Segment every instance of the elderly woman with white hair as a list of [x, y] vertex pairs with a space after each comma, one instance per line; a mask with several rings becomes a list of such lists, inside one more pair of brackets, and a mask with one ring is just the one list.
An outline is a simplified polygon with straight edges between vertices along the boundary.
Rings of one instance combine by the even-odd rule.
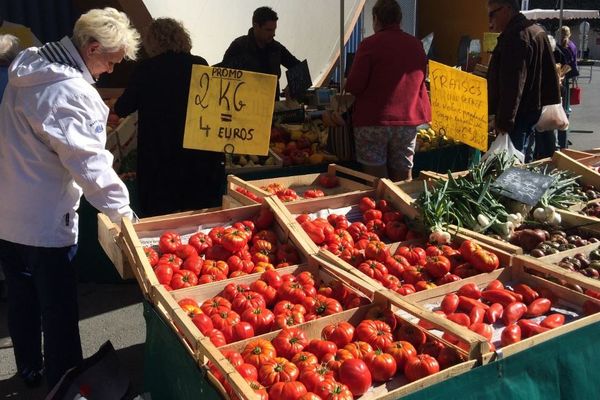
[[8, 68], [10, 64], [18, 54], [20, 47], [18, 38], [9, 34], [5, 34], [0, 36], [0, 100], [1, 100], [6, 86], [8, 81]]
[[0, 182], [10, 190], [0, 190], [0, 262], [5, 272], [8, 291], [8, 325], [19, 374], [30, 387], [40, 385], [43, 370], [49, 389], [53, 387], [67, 370], [78, 364], [83, 359], [78, 325], [77, 276], [72, 260], [77, 250], [78, 226], [77, 210], [82, 194], [96, 208], [118, 223], [123, 218], [134, 218], [126, 187], [112, 168], [113, 155], [106, 149], [106, 124], [109, 110], [92, 84], [101, 74], [113, 72], [113, 67], [125, 58], [135, 59], [139, 44], [139, 35], [125, 14], [113, 8], [91, 9], [76, 21], [72, 37], [23, 50], [9, 67], [9, 78], [0, 110]]

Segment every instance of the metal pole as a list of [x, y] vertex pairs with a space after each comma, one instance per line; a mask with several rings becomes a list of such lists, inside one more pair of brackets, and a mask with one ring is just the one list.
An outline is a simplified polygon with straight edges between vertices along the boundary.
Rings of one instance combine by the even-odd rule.
[[340, 0], [340, 48], [339, 67], [338, 67], [340, 75], [339, 86], [340, 84], [339, 90], [340, 94], [343, 91], [344, 85], [345, 53], [344, 38], [345, 25], [344, 22], [345, 17], [344, 6], [344, 0]]
[[559, 26], [557, 35], [557, 43], [561, 44], [562, 36], [561, 30], [563, 23], [563, 16], [564, 4], [564, 0], [560, 0], [560, 4], [559, 21]]

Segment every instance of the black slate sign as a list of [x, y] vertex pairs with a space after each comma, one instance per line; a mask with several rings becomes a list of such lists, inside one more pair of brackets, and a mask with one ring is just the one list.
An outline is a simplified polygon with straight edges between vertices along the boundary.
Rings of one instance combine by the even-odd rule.
[[492, 185], [492, 190], [497, 193], [509, 198], [531, 206], [536, 205], [555, 179], [550, 176], [534, 172], [520, 168], [511, 167], [500, 175]]
[[307, 60], [305, 60], [291, 68], [286, 71], [286, 75], [288, 83], [288, 91], [290, 96], [295, 99], [302, 99], [306, 92], [308, 88], [312, 87], [312, 82], [307, 62]]

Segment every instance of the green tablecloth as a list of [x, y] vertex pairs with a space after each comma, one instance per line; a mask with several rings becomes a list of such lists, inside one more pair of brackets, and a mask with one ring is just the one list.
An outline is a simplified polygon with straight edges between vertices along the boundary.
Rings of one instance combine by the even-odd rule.
[[[580, 399], [591, 400], [600, 398], [600, 370], [596, 364], [600, 359], [600, 347], [596, 344], [600, 336], [600, 322], [540, 344], [531, 349], [510, 357], [472, 370], [464, 374], [424, 389], [403, 398], [413, 400], [454, 399], [466, 400], [493, 399], [525, 399], [529, 400], [566, 399]], [[145, 390], [152, 394], [152, 400], [180, 400], [215, 399], [220, 396], [207, 380], [180, 343], [176, 335], [160, 317], [151, 305], [146, 303], [144, 309], [147, 326], [147, 335], [144, 364]]]

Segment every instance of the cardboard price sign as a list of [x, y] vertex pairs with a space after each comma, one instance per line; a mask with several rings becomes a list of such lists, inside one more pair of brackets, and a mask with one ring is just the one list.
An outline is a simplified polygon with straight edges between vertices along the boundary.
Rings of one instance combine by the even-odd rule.
[[263, 74], [234, 69], [194, 65], [192, 69], [183, 144], [183, 148], [242, 154], [263, 155], [268, 154], [277, 77], [273, 75]]
[[482, 151], [486, 151], [488, 147], [488, 114], [487, 81], [482, 78], [433, 61], [429, 61], [429, 73], [432, 110], [432, 125], [435, 130], [444, 129], [447, 136], [467, 144]]
[[504, 196], [528, 205], [533, 206], [537, 204], [544, 194], [554, 181], [552, 176], [537, 173], [520, 168], [511, 167], [502, 173], [491, 186], [493, 191]]

